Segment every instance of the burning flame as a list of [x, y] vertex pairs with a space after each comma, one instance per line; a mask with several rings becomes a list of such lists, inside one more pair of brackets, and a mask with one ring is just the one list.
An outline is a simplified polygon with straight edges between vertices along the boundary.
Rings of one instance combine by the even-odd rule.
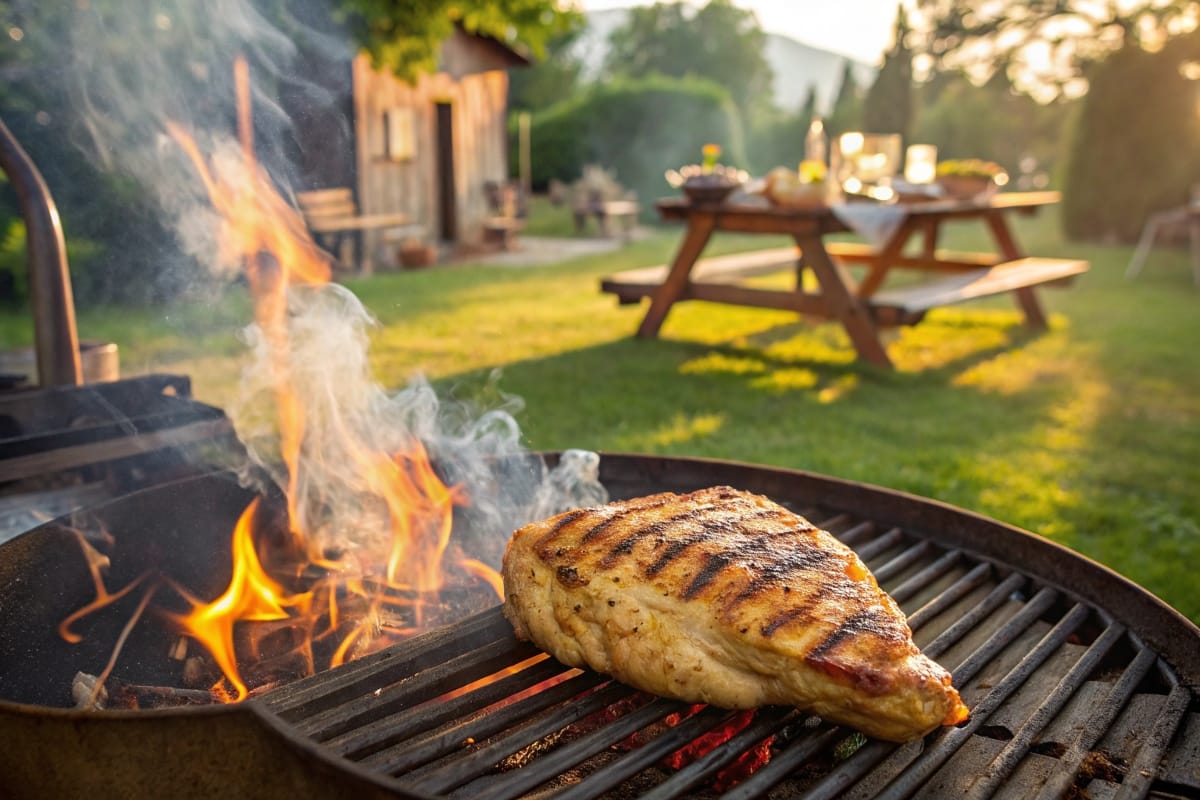
[[[423, 444], [414, 438], [401, 452], [383, 452], [347, 433], [342, 444], [349, 455], [346, 466], [361, 476], [364, 506], [380, 505], [391, 537], [384, 552], [323, 553], [304, 521], [321, 514], [306, 515], [300, 488], [306, 468], [304, 454], [310, 418], [294, 379], [294, 356], [289, 329], [289, 288], [322, 285], [331, 280], [330, 258], [311, 241], [302, 217], [281, 198], [254, 159], [248, 67], [241, 59], [235, 66], [241, 151], [207, 161], [196, 142], [180, 125], [170, 124], [167, 131], [188, 156], [223, 223], [223, 247], [244, 263], [257, 323], [269, 352], [268, 369], [274, 397], [280, 456], [284, 466], [292, 564], [273, 564], [259, 554], [255, 541], [268, 541], [256, 528], [258, 500], [245, 509], [232, 532], [233, 575], [223, 594], [205, 604], [179, 585], [175, 587], [192, 608], [186, 614], [168, 614], [182, 632], [202, 644], [224, 676], [213, 692], [231, 701], [243, 700], [251, 691], [239, 667], [238, 626], [247, 623], [291, 622], [291, 630], [306, 634], [301, 646], [311, 672], [313, 641], [332, 639], [331, 667], [366, 652], [393, 637], [414, 633], [426, 625], [424, 600], [444, 587], [448, 567], [467, 583], [486, 583], [502, 598], [501, 577], [484, 563], [461, 556], [450, 544], [454, 506], [468, 502], [463, 488], [446, 485], [437, 475]], [[133, 588], [133, 584], [111, 595], [98, 577], [104, 556], [88, 557], [97, 587], [97, 599], [64, 621], [59, 632], [71, 641], [79, 640], [69, 626], [81, 617], [115, 601]], [[272, 568], [288, 567], [291, 575], [316, 574], [305, 592], [292, 593], [271, 575]], [[397, 607], [409, 615], [399, 622], [389, 617]], [[306, 563], [294, 564], [296, 552], [303, 554]]]
[[234, 644], [234, 625], [239, 622], [284, 620], [290, 618], [286, 607], [302, 605], [312, 597], [307, 593], [291, 597], [263, 568], [255, 550], [253, 520], [260, 502], [256, 498], [244, 511], [236, 524], [233, 536], [233, 573], [228, 587], [222, 595], [208, 605], [195, 601], [194, 611], [176, 619], [182, 631], [204, 644], [234, 689], [233, 699], [239, 700], [246, 696], [248, 690], [238, 673]]

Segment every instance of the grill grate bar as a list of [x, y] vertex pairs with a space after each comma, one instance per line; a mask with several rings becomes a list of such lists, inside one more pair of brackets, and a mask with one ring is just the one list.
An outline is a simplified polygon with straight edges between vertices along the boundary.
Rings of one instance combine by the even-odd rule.
[[1039, 794], [1037, 800], [1058, 800], [1068, 791], [1090, 750], [1108, 729], [1157, 659], [1157, 654], [1147, 648], [1142, 648], [1103, 700], [1097, 706], [1068, 749], [1059, 759], [1060, 769], [1049, 777]]
[[[854, 548], [859, 557], [865, 562], [869, 561], [892, 547], [902, 542], [904, 538], [904, 533], [900, 528], [895, 527], [859, 547]], [[846, 537], [841, 541], [848, 544], [851, 537]], [[850, 530], [858, 530], [862, 525]]]
[[908, 548], [899, 555], [876, 569], [871, 570], [881, 585], [901, 572], [919, 561], [934, 550], [934, 545], [927, 540], [923, 540]]
[[[1024, 577], [1015, 573], [999, 584], [977, 605], [968, 611], [957, 621], [940, 634], [923, 649], [927, 656], [937, 659], [950, 647], [978, 625], [1001, 605], [1026, 582]], [[971, 674], [1020, 632], [1021, 623], [1017, 621], [1027, 617], [1035, 617], [1050, 607], [1056, 596], [1051, 590], [1043, 590], [1006, 625], [1015, 629], [1008, 634], [1003, 627], [993, 638], [1004, 634], [1003, 641], [998, 641], [993, 651], [986, 646], [975, 652], [980, 653], [986, 651], [986, 655], [980, 655], [980, 664], [974, 667]]]
[[582, 780], [554, 794], [554, 800], [592, 800], [635, 775], [642, 770], [693, 741], [700, 736], [733, 716], [728, 712], [710, 706], [682, 721], [651, 741], [624, 754], [616, 761], [587, 776], [586, 780]]
[[891, 590], [889, 593], [897, 603], [902, 603], [954, 567], [963, 555], [960, 550], [950, 550], [937, 559]]
[[874, 534], [877, 527], [874, 521], [870, 520], [864, 520], [840, 533], [836, 534], [836, 538], [849, 546], [854, 546], [858, 541], [866, 539]]
[[1176, 684], [1168, 695], [1162, 709], [1151, 730], [1148, 738], [1139, 749], [1114, 800], [1135, 800], [1146, 797], [1151, 787], [1158, 767], [1191, 702], [1191, 690], [1181, 684]]
[[818, 754], [829, 750], [840, 740], [848, 736], [848, 731], [841, 727], [822, 726], [805, 738], [798, 740], [781, 752], [774, 755], [770, 761], [751, 776], [721, 796], [721, 800], [750, 800], [764, 794], [784, 779], [797, 768]]
[[669, 800], [686, 796], [691, 789], [716, 774], [769, 735], [777, 734], [782, 728], [798, 719], [803, 714], [795, 709], [775, 707], [758, 712], [752, 724], [730, 739], [677, 772], [668, 779], [642, 796], [641, 800]]
[[992, 566], [985, 562], [978, 565], [961, 577], [954, 583], [909, 616], [909, 626], [915, 631], [931, 620], [986, 581], [992, 575]]
[[444, 730], [435, 730], [419, 738], [398, 743], [363, 759], [363, 764], [379, 772], [396, 775], [421, 767], [460, 749], [465, 741], [470, 739], [481, 740], [496, 734], [594, 689], [610, 681], [606, 676], [595, 673], [580, 673], [546, 690], [512, 703], [485, 715], [463, 721]]
[[408, 678], [381, 690], [364, 694], [349, 701], [293, 723], [298, 731], [318, 741], [322, 741], [344, 733], [400, 710], [427, 701], [472, 681], [493, 674], [499, 669], [540, 654], [537, 649], [527, 644], [519, 644], [511, 638], [497, 641], [415, 674]]
[[344, 665], [337, 670], [319, 673], [271, 691], [259, 699], [273, 712], [288, 721], [312, 715], [411, 676], [418, 672], [497, 641], [512, 641], [512, 628], [501, 615], [489, 610], [469, 617], [458, 624], [426, 633]]
[[[486, 777], [489, 798], [497, 800], [512, 800], [541, 784], [551, 780], [596, 754], [615, 745], [653, 723], [660, 722], [670, 715], [685, 713], [689, 705], [677, 701], [657, 698], [646, 705], [543, 756], [533, 763], [497, 776]], [[718, 713], [713, 715], [718, 718], [722, 715]]]
[[1125, 630], [1123, 626], [1111, 625], [1101, 634], [1042, 702], [1034, 713], [1021, 727], [971, 786], [967, 797], [976, 800], [992, 795], [1025, 756], [1034, 739], [1058, 713], [1116, 643], [1124, 636]]
[[855, 531], [857, 536], [861, 530], [863, 534], [871, 532], [874, 528], [873, 523], [866, 522], [842, 531], [843, 526], [854, 521], [854, 517], [849, 513], [839, 513], [819, 521], [814, 520], [816, 512], [800, 514], [819, 528], [831, 533], [840, 539], [849, 530]]
[[[1070, 636], [1087, 618], [1092, 611], [1087, 606], [1080, 604], [1074, 606], [1002, 680], [986, 696], [976, 703], [967, 722], [947, 732], [928, 748], [900, 775], [893, 780], [878, 796], [879, 800], [901, 800], [910, 796], [970, 738], [1010, 695], [1014, 693]], [[958, 670], [954, 673], [957, 681]]]
[[560, 676], [567, 679], [573, 673], [565, 672], [561, 664], [546, 656], [536, 664], [454, 698], [397, 712], [327, 741], [325, 745], [350, 758], [359, 758], [462, 717], [470, 713]]
[[[541, 739], [631, 696], [631, 689], [613, 681], [581, 699], [549, 708], [505, 730], [491, 741], [461, 755], [454, 755], [414, 770], [403, 778], [406, 787], [433, 793], [450, 789], [487, 772], [504, 759], [535, 743]], [[538, 765], [533, 763], [525, 765], [524, 769], [533, 769]]]

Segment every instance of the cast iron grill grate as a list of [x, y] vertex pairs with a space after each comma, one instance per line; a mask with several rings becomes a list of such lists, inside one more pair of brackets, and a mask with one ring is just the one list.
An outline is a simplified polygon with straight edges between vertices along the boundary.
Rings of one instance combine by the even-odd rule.
[[[600, 675], [566, 668], [515, 638], [498, 608], [267, 694], [260, 701], [285, 724], [404, 797], [554, 798], [747, 798], [1062, 797], [1081, 790], [1093, 797], [1200, 797], [1200, 721], [1194, 693], [1152, 646], [1100, 607], [1020, 570], [870, 515], [800, 506], [796, 510], [855, 549], [908, 615], [919, 646], [950, 669], [973, 713], [970, 721], [904, 746], [869, 740], [790, 708], [763, 708], [732, 738], [681, 769], [663, 768], [663, 758], [707, 733], [725, 729], [733, 714], [709, 707], [692, 714], [686, 704], [648, 697]], [[714, 778], [743, 754], [773, 735], [770, 762], [731, 787], [714, 790]]]

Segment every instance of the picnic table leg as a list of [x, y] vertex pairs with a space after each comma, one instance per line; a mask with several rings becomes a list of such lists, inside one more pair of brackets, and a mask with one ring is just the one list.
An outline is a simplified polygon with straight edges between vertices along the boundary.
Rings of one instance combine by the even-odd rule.
[[[993, 211], [984, 216], [1002, 257], [1002, 261], [1012, 261], [1024, 256], [1012, 233], [1002, 211]], [[1035, 293], [1033, 287], [1023, 287], [1014, 291], [1017, 302], [1024, 313], [1026, 324], [1033, 328], [1044, 329], [1048, 327], [1047, 318]]]
[[664, 282], [655, 291], [651, 298], [651, 304], [637, 332], [639, 338], [653, 338], [657, 335], [671, 307], [682, 295], [687, 285], [690, 272], [710, 238], [716, 226], [715, 214], [693, 214], [690, 218], [687, 231]]
[[829, 315], [844, 326], [859, 357], [877, 365], [889, 368], [893, 365], [881, 341], [878, 328], [873, 321], [867, 308], [856, 291], [853, 278], [843, 266], [832, 258], [824, 248], [819, 234], [805, 235], [798, 234], [794, 237], [801, 249], [805, 263], [812, 269], [821, 287], [821, 295]]
[[[912, 221], [913, 217], [907, 217], [870, 262], [870, 270], [858, 287], [858, 296], [863, 298], [870, 297], [882, 286], [893, 263], [900, 256], [912, 235], [917, 231], [917, 225]], [[929, 240], [927, 232], [926, 246]]]

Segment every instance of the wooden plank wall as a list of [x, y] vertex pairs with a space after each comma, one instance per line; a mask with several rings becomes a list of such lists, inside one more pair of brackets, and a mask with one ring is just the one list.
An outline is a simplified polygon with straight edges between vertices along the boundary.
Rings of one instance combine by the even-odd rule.
[[[506, 105], [508, 74], [501, 68], [454, 77], [448, 72], [422, 76], [414, 86], [373, 68], [365, 55], [358, 55], [353, 64], [355, 130], [358, 180], [357, 193], [361, 214], [405, 212], [424, 227], [425, 239], [435, 242], [441, 229], [437, 199], [436, 103], [451, 103], [453, 120], [458, 243], [470, 245], [481, 242], [483, 221], [489, 215], [484, 192], [485, 181], [504, 181], [507, 177]], [[414, 157], [404, 162], [387, 159], [385, 116], [387, 109], [412, 107], [414, 123]], [[379, 233], [365, 244], [376, 252], [380, 246]]]

